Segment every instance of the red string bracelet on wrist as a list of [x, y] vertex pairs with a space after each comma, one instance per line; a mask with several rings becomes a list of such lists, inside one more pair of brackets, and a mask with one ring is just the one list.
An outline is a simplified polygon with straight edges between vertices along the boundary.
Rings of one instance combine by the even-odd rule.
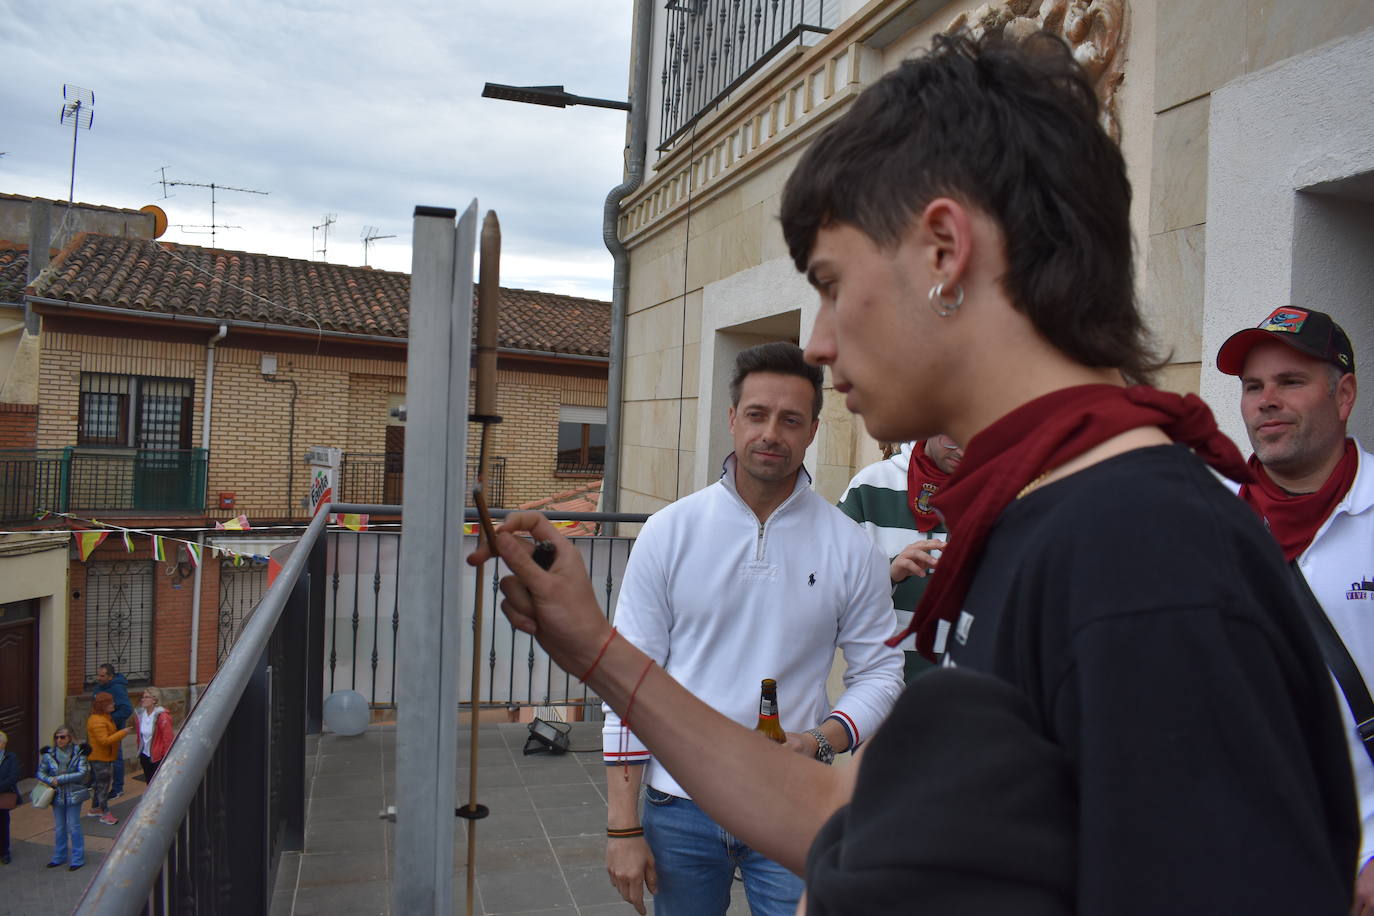
[[591, 665], [578, 679], [580, 683], [585, 683], [587, 679], [593, 672], [601, 660], [611, 643], [617, 635], [617, 629], [613, 626], [611, 631], [595, 658]]
[[622, 726], [621, 741], [623, 776], [628, 781], [628, 763], [627, 759], [628, 737], [631, 728], [630, 717], [637, 692], [649, 671], [654, 665], [654, 660], [650, 657], [635, 684], [627, 704], [626, 712], [622, 719]]

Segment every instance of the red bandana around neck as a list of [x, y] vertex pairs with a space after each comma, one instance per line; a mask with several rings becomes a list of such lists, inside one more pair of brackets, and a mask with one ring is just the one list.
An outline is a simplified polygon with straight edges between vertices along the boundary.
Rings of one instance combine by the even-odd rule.
[[1282, 549], [1286, 560], [1292, 562], [1306, 549], [1322, 524], [1348, 492], [1355, 478], [1358, 462], [1356, 447], [1353, 439], [1347, 439], [1342, 457], [1322, 487], [1313, 493], [1291, 495], [1276, 484], [1253, 454], [1248, 464], [1255, 482], [1242, 485], [1239, 494], [1263, 519]]
[[931, 505], [930, 501], [948, 481], [951, 475], [942, 470], [926, 452], [927, 439], [914, 442], [911, 452], [907, 475], [907, 485], [908, 504], [914, 518], [916, 530], [921, 533], [929, 532], [941, 523], [941, 518]]
[[1173, 440], [1191, 447], [1200, 459], [1231, 479], [1244, 483], [1251, 479], [1243, 458], [1230, 439], [1220, 432], [1208, 405], [1194, 394], [1183, 396], [1144, 386], [1122, 387], [1104, 383], [1061, 389], [1021, 405], [976, 435], [966, 447], [963, 462], [935, 500], [951, 534], [948, 548], [942, 553], [937, 574], [931, 578], [908, 628], [888, 641], [893, 646], [913, 631], [917, 632], [916, 649], [932, 661], [939, 621], [953, 621], [960, 611], [985, 541], [1002, 510], [1032, 481], [1109, 439], [1135, 428], [1157, 426]]

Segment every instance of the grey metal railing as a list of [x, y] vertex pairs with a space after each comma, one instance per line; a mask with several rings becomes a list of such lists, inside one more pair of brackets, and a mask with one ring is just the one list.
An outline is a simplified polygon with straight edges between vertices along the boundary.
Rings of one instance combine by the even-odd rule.
[[[325, 693], [344, 688], [360, 692], [375, 709], [395, 704], [399, 628], [403, 617], [401, 579], [399, 573], [400, 531], [332, 532], [326, 536]], [[481, 629], [485, 662], [482, 673], [483, 692], [478, 704], [486, 708], [541, 706], [598, 706], [601, 701], [565, 673], [558, 670], [532, 638], [509, 627], [499, 613], [498, 582], [508, 571], [500, 561], [488, 566], [488, 574], [482, 581], [484, 614]], [[582, 555], [606, 613], [611, 614], [634, 538], [574, 534], [568, 538]], [[460, 658], [460, 700], [469, 702], [470, 656]], [[595, 514], [594, 521], [642, 522], [646, 516], [629, 514]], [[475, 570], [464, 571], [464, 594], [472, 595], [478, 584]], [[468, 552], [476, 546], [476, 534], [467, 534], [462, 551]], [[568, 514], [549, 514], [556, 521], [577, 521]], [[467, 511], [468, 524], [475, 523], [475, 512]], [[510, 510], [494, 510], [493, 515], [501, 518]]]
[[[329, 512], [398, 516], [400, 506], [333, 504], [312, 520], [183, 726], [172, 747], [79, 904], [77, 915], [267, 913], [281, 852], [303, 847], [305, 820], [305, 735], [319, 731], [328, 678], [326, 652], [331, 652], [329, 603], [337, 585], [338, 556], [354, 544], [351, 534], [325, 535]], [[485, 602], [488, 668], [478, 706], [594, 704], [600, 702], [552, 663], [526, 635], [492, 622], [499, 613], [493, 593]], [[632, 545], [631, 538], [575, 537], [609, 616], [613, 612], [620, 571]], [[633, 514], [566, 513], [549, 517], [556, 521], [643, 523], [648, 516]], [[385, 616], [393, 641], [403, 618], [405, 590], [398, 585], [393, 603], [372, 623], [374, 634], [385, 632], [380, 622]], [[345, 633], [375, 672], [378, 645]], [[480, 587], [493, 590], [506, 568], [495, 563]], [[347, 609], [349, 625], [367, 618]], [[333, 538], [335, 554], [332, 572], [327, 541]], [[361, 580], [365, 584], [375, 573], [367, 570]]]

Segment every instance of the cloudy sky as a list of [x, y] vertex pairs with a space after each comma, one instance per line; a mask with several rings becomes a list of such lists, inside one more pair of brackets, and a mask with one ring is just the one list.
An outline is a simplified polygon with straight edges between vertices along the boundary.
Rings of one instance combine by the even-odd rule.
[[496, 209], [503, 225], [502, 284], [609, 299], [612, 262], [601, 241], [601, 208], [607, 192], [621, 181], [625, 114], [586, 106], [561, 110], [480, 98], [483, 81], [523, 85], [562, 84], [579, 96], [626, 98], [631, 17], [629, 0], [337, 0], [239, 0], [233, 4], [203, 0], [0, 0], [0, 58], [7, 62], [0, 101], [0, 192], [66, 200], [71, 174], [72, 130], [59, 124], [64, 83], [95, 91], [94, 127], [77, 138], [75, 199], [133, 209], [155, 202], [170, 216], [166, 240], [209, 246], [208, 230], [174, 228], [210, 224], [210, 191], [190, 186], [163, 188], [158, 179], [177, 180], [268, 191], [268, 196], [218, 191], [215, 222], [243, 228], [217, 230], [216, 247], [319, 260], [322, 235], [311, 228], [337, 213], [327, 241], [329, 262], [363, 264], [363, 226], [397, 237], [372, 243], [367, 263], [386, 269], [409, 271], [411, 214], [416, 203], [461, 209], [476, 196], [482, 209]]

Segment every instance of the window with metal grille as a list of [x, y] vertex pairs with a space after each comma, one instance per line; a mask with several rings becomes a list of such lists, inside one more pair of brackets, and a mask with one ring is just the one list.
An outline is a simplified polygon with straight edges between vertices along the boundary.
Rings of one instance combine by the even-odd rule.
[[85, 654], [83, 671], [86, 685], [94, 685], [99, 664], [110, 663], [132, 683], [150, 681], [153, 655], [153, 578], [156, 565], [151, 561], [122, 561], [92, 561], [87, 564], [85, 596]]
[[79, 406], [78, 445], [108, 446], [171, 450], [190, 448], [194, 381], [187, 379], [129, 376], [100, 373], [82, 373]]
[[601, 474], [604, 467], [606, 411], [604, 407], [565, 406], [560, 407], [556, 467], [556, 473], [585, 474]]

